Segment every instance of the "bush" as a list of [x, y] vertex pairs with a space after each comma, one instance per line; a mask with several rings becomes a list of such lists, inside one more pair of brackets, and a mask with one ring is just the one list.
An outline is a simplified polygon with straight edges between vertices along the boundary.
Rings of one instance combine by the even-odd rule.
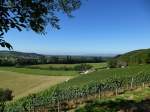
[[60, 71], [58, 70], [63, 71], [69, 71], [74, 69], [71, 67], [61, 66], [63, 67], [57, 67], [49, 66], [49, 68], [47, 69], [52, 70], [56, 70]]
[[85, 71], [90, 69], [94, 66], [92, 66], [88, 64], [79, 64], [81, 65], [76, 65], [74, 68], [75, 70], [80, 71]]
[[7, 101], [11, 101], [13, 98], [12, 94], [12, 90], [7, 89], [3, 90], [5, 89], [0, 89], [0, 102]]
[[111, 68], [118, 68], [127, 67], [128, 65], [128, 63], [124, 61], [117, 60], [113, 59], [114, 60], [110, 60], [108, 63], [108, 67]]
[[110, 60], [108, 63], [108, 67], [111, 68], [116, 68], [117, 66], [117, 60]]
[[5, 103], [8, 101], [11, 101], [13, 99], [12, 92], [11, 90], [7, 89], [3, 90], [5, 89], [0, 89], [0, 112], [4, 112], [5, 107]]

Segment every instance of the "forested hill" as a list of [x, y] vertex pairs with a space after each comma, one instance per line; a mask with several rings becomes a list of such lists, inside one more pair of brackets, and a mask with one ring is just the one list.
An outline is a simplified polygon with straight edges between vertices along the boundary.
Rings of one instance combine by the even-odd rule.
[[44, 55], [33, 53], [28, 53], [13, 51], [0, 51], [0, 57], [13, 57], [20, 58], [18, 57], [23, 58], [39, 58], [43, 56], [44, 56]]
[[150, 49], [139, 49], [141, 50], [137, 50], [126, 53], [122, 55], [120, 55], [116, 57], [115, 56], [115, 60], [119, 61], [122, 62], [120, 61], [124, 62], [125, 62], [130, 65], [131, 64], [149, 64], [150, 62]]

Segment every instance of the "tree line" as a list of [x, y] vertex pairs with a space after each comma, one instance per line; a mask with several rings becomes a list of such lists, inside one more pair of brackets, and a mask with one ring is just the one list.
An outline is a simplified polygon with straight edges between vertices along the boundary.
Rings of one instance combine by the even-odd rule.
[[18, 57], [4, 56], [0, 56], [0, 66], [20, 66], [29, 65], [44, 64], [70, 64], [85, 63], [97, 63], [106, 61], [106, 59], [102, 57], [92, 57], [88, 56], [90, 57], [86, 56], [43, 56], [32, 58], [34, 57]]

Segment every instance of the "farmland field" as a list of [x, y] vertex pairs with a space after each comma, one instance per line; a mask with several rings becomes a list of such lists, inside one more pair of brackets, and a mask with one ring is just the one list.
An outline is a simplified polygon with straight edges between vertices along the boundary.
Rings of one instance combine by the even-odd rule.
[[[36, 67], [48, 69], [49, 67], [53, 67], [57, 68], [62, 67], [68, 67], [69, 68], [77, 66], [75, 65], [80, 65], [78, 64], [42, 64], [38, 65], [32, 65], [28, 67]], [[96, 69], [97, 67], [97, 69], [106, 67], [107, 65], [107, 63], [103, 62], [105, 63], [85, 63], [92, 66], [94, 66], [92, 67]]]
[[[36, 90], [37, 93], [39, 89], [42, 90], [43, 90], [53, 85], [57, 84], [71, 78], [73, 78], [67, 82], [59, 84], [59, 86], [63, 88], [67, 88], [71, 86], [80, 87], [94, 81], [100, 81], [114, 76], [119, 77], [123, 76], [136, 75], [140, 73], [150, 73], [150, 65], [141, 65], [139, 66], [131, 66], [127, 68], [123, 68], [107, 69], [103, 69], [84, 75], [80, 75], [75, 71], [60, 71], [46, 70], [34, 69], [24, 68], [6, 67], [0, 67], [0, 88], [9, 88], [13, 90], [14, 90], [15, 97], [16, 96], [25, 96], [29, 94], [26, 94]], [[25, 91], [23, 90], [29, 90], [24, 93], [21, 93]], [[49, 66], [47, 65], [39, 65], [42, 66]], [[62, 65], [58, 65], [56, 66], [60, 66]], [[71, 65], [66, 65], [69, 66]], [[27, 83], [22, 83], [25, 82]]]
[[[72, 100], [76, 101], [77, 98], [83, 98], [86, 100], [87, 97], [88, 99], [88, 95], [92, 95], [95, 97], [99, 92], [99, 100], [101, 96], [101, 94], [107, 93], [105, 92], [108, 91], [115, 92], [117, 95], [119, 89], [123, 89], [123, 91], [130, 90], [133, 88], [131, 87], [136, 87], [140, 86], [141, 87], [143, 83], [148, 84], [149, 84], [150, 80], [150, 75], [149, 77], [150, 71], [150, 65], [139, 65], [137, 66], [130, 66], [126, 68], [119, 68], [107, 69], [103, 69], [96, 71], [95, 72], [83, 75], [79, 75], [67, 81], [61, 83], [56, 86], [51, 87], [48, 89], [44, 90], [39, 93], [35, 94], [36, 98], [33, 100], [32, 100], [32, 96], [26, 97], [23, 98], [17, 101], [13, 104], [8, 105], [8, 109], [13, 110], [17, 108], [19, 109], [16, 111], [21, 111], [22, 107], [21, 102], [26, 102], [27, 105], [32, 103], [32, 101], [34, 101], [34, 105], [33, 103], [32, 107], [36, 107], [36, 105], [45, 106], [47, 106], [47, 104], [51, 104], [49, 106], [44, 109], [52, 109], [53, 111], [53, 107], [55, 107], [58, 101], [65, 101]], [[134, 81], [133, 83], [132, 79], [133, 77]], [[114, 78], [113, 80], [113, 77], [116, 77], [116, 79]], [[130, 85], [132, 84], [133, 86]], [[117, 86], [116, 84], [117, 82]]]
[[31, 93], [35, 93], [41, 91], [50, 87], [54, 85], [62, 82], [71, 78], [73, 77], [69, 76], [43, 76], [37, 75], [39, 76], [34, 75], [24, 74], [13, 72], [5, 71], [1, 71], [0, 69], [0, 88], [8, 88], [12, 90], [15, 97], [15, 98], [19, 98], [25, 96], [26, 96]]
[[23, 68], [9, 67], [0, 67], [0, 70], [7, 71], [15, 72], [19, 73], [23, 73], [27, 75], [30, 74], [35, 75], [39, 75], [54, 76], [71, 76], [78, 75], [78, 72], [74, 71], [68, 71], [58, 70], [60, 71], [54, 70], [45, 70], [37, 69]]
[[[7, 67], [0, 67], [0, 88], [8, 88], [12, 90], [15, 97], [15, 98], [19, 98], [25, 96], [26, 96], [30, 93], [35, 93], [46, 89], [51, 87], [52, 86], [74, 77], [74, 76], [78, 76], [80, 74], [76, 71], [70, 71], [58, 70], [60, 71], [54, 70], [49, 70], [25, 68]], [[59, 67], [67, 66], [68, 67], [72, 67], [78, 64], [45, 64], [43, 65], [31, 65], [34, 66], [38, 66], [42, 68], [42, 67], [47, 68], [50, 66]], [[89, 63], [95, 68], [101, 68], [106, 66], [106, 63]]]
[[[42, 64], [40, 65], [34, 65], [28, 66], [24, 68], [10, 67], [0, 67], [0, 70], [7, 71], [9, 71], [19, 73], [23, 73], [27, 75], [27, 74], [38, 75], [54, 76], [75, 76], [80, 74], [76, 71], [72, 70], [50, 70], [47, 68], [52, 67], [58, 68], [61, 67], [73, 67], [77, 65], [80, 65], [78, 64]], [[93, 68], [97, 69], [106, 67], [108, 65], [105, 63], [86, 63], [93, 66]], [[39, 68], [34, 68], [34, 67], [38, 67]], [[40, 69], [40, 68], [44, 68], [45, 69]], [[30, 67], [32, 68], [27, 68]]]
[[150, 112], [150, 30], [150, 20], [149, 16], [150, 10], [150, 0], [84, 0], [4, 0], [0, 0], [0, 82], [0, 112]]

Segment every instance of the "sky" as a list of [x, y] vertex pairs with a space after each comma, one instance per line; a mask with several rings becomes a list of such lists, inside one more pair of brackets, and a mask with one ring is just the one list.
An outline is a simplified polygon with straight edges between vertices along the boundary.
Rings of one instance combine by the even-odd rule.
[[[138, 49], [150, 48], [150, 3], [146, 0], [82, 0], [82, 4], [81, 8], [73, 13], [74, 18], [69, 18], [64, 14], [60, 14], [59, 16], [61, 20], [60, 23], [61, 29], [57, 30], [50, 27], [48, 27], [46, 31], [48, 33], [45, 35], [40, 35], [35, 33], [31, 31], [25, 31], [19, 32], [16, 30], [12, 30], [5, 34], [5, 39], [12, 44], [15, 51], [32, 52], [46, 54], [86, 54], [119, 54], [127, 52]], [[7, 50], [1, 48], [1, 50]]]

